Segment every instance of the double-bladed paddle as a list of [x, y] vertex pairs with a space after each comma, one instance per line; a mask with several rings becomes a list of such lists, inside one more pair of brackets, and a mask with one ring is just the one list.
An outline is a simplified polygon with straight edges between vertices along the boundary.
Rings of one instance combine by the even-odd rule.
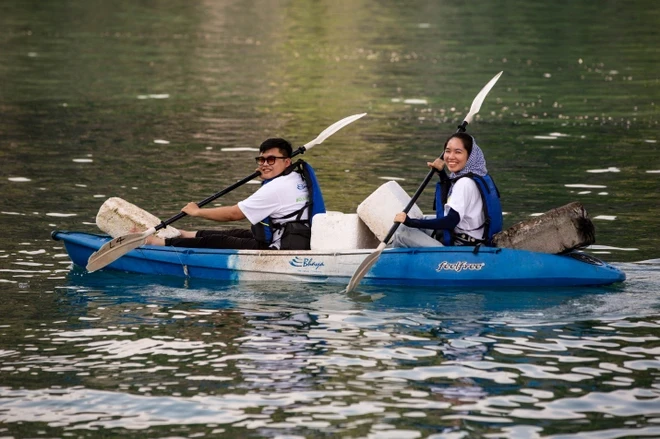
[[[92, 272], [103, 268], [130, 251], [145, 244], [146, 238], [187, 215], [182, 211], [171, 218], [141, 233], [135, 233], [122, 236], [113, 239], [105, 244], [90, 256], [86, 267], [87, 271]], [[333, 124], [320, 133], [318, 137], [302, 146], [292, 153], [291, 157], [301, 154], [322, 142], [336, 132], [347, 125], [366, 115], [366, 113], [360, 113], [347, 117]], [[260, 175], [260, 171], [255, 171], [254, 173], [198, 203], [198, 206], [201, 207], [222, 196], [241, 186]]]
[[[347, 294], [352, 292], [357, 286], [366, 274], [377, 261], [383, 251], [401, 223], [394, 222], [387, 235], [374, 252], [367, 256], [353, 274], [346, 289]], [[461, 125], [459, 125], [457, 132], [465, 132], [468, 125], [479, 111], [484, 100], [503, 72], [499, 72], [482, 88], [473, 101], [470, 110]], [[403, 211], [407, 214], [413, 206], [433, 176], [435, 170], [431, 169], [424, 180], [415, 193], [408, 204]]]

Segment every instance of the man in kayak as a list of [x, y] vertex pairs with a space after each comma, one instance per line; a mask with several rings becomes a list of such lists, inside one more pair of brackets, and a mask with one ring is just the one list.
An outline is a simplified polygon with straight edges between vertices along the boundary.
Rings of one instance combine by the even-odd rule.
[[[210, 208], [201, 208], [193, 201], [183, 207], [182, 211], [191, 216], [222, 222], [229, 222], [247, 219], [252, 225], [251, 229], [181, 231], [181, 237], [163, 239], [153, 235], [148, 238], [146, 244], [198, 248], [247, 249], [265, 250], [290, 249], [298, 250], [308, 249], [311, 235], [309, 212], [318, 213], [325, 210], [322, 198], [313, 200], [315, 209], [313, 209], [310, 193], [318, 184], [310, 166], [302, 160], [292, 164], [292, 146], [287, 140], [279, 138], [271, 138], [263, 142], [259, 147], [260, 155], [255, 158], [263, 181], [261, 187], [249, 197], [235, 205]], [[320, 191], [316, 191], [318, 198], [320, 198]]]
[[[394, 221], [402, 224], [397, 230], [392, 242], [392, 247], [428, 247], [433, 246], [490, 244], [492, 236], [502, 230], [502, 210], [497, 189], [486, 168], [486, 162], [483, 153], [472, 136], [466, 133], [455, 133], [445, 141], [443, 157], [427, 163], [429, 167], [434, 168], [441, 176], [436, 188], [435, 203], [436, 217], [427, 219], [414, 219], [401, 212], [395, 216]], [[445, 165], [450, 173], [448, 178], [445, 169]]]

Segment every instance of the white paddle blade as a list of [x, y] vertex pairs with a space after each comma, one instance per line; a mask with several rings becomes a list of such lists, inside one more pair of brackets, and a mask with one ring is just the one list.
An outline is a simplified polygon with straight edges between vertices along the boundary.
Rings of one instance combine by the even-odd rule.
[[504, 71], [501, 71], [492, 78], [481, 90], [478, 94], [473, 101], [469, 112], [465, 119], [468, 125], [471, 122], [473, 118], [479, 111], [485, 99], [488, 94], [500, 77]]
[[346, 293], [352, 292], [359, 284], [363, 278], [377, 261], [380, 255], [385, 248], [387, 244], [381, 242], [375, 251], [365, 258], [360, 265], [356, 270], [350, 280], [348, 285], [346, 289]]
[[103, 268], [130, 251], [145, 244], [146, 238], [155, 232], [155, 228], [151, 228], [145, 232], [121, 236], [113, 239], [105, 244], [90, 256], [86, 268], [87, 272], [93, 272]]
[[320, 133], [318, 137], [304, 145], [304, 149], [309, 149], [316, 145], [322, 143], [323, 141], [342, 128], [360, 118], [366, 115], [368, 113], [362, 113], [349, 116], [333, 124]]

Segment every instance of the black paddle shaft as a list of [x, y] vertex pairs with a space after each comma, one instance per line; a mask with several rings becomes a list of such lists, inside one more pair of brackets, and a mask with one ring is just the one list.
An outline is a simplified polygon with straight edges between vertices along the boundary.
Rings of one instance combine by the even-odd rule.
[[[431, 169], [407, 205], [403, 211], [403, 212], [407, 214], [416, 202], [419, 197], [426, 187], [433, 176], [435, 169]], [[401, 223], [395, 222], [389, 231], [387, 235], [383, 241], [386, 245], [392, 238]], [[468, 124], [467, 120], [464, 120], [461, 125], [458, 126], [457, 132], [465, 132]], [[444, 150], [440, 157], [443, 158], [444, 156]]]
[[[228, 193], [252, 180], [260, 175], [261, 171], [256, 171], [250, 175], [217, 193], [196, 204], [200, 207], [204, 207], [203, 206]], [[185, 212], [179, 212], [178, 214], [162, 222], [154, 228], [157, 231], [164, 228], [187, 215]], [[299, 154], [303, 154], [306, 150], [305, 146], [302, 146], [291, 154], [291, 158]]]

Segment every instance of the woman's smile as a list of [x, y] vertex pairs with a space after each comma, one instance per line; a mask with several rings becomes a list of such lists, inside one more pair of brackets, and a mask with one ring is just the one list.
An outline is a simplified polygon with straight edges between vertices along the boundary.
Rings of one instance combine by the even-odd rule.
[[449, 170], [454, 173], [458, 173], [466, 166], [468, 158], [468, 154], [461, 140], [457, 138], [452, 138], [447, 144], [444, 154], [444, 160]]

